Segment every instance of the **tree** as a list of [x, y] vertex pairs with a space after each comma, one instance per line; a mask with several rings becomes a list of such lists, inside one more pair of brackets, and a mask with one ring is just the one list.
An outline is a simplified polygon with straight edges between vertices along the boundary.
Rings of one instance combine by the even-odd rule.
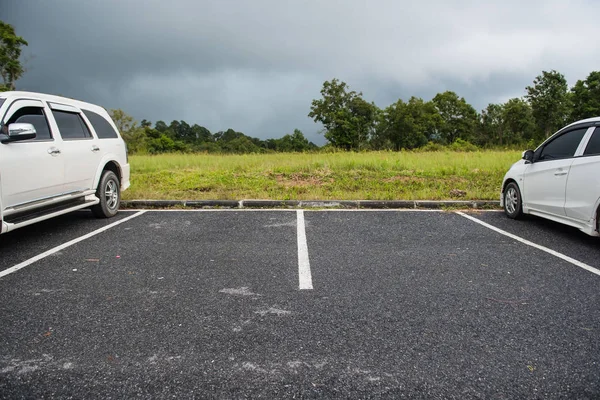
[[226, 131], [220, 131], [214, 134], [214, 137], [217, 142], [230, 142], [236, 139], [237, 139], [241, 138], [246, 136], [245, 135], [230, 128]]
[[123, 133], [128, 132], [135, 128], [137, 124], [133, 117], [127, 114], [121, 109], [109, 109], [109, 113], [112, 119], [120, 132]]
[[166, 132], [169, 128], [164, 121], [160, 120], [155, 123], [155, 129], [160, 132], [162, 133]]
[[207, 128], [194, 124], [191, 128], [194, 137], [196, 141], [197, 142], [201, 143], [202, 142], [211, 142], [215, 141], [211, 133]]
[[333, 80], [324, 82], [321, 92], [322, 99], [312, 101], [309, 117], [313, 118], [315, 122], [321, 122], [326, 129], [325, 138], [335, 146], [348, 150], [355, 149], [360, 150], [368, 141], [375, 129], [379, 109], [372, 103], [366, 102], [362, 97], [362, 93], [357, 93], [353, 91], [348, 91], [349, 86], [345, 83], [333, 78]]
[[574, 87], [571, 90], [572, 109], [571, 116], [571, 121], [573, 122], [582, 119], [600, 116], [600, 71], [592, 71], [585, 80], [578, 80]]
[[388, 107], [382, 112], [380, 122], [377, 127], [377, 133], [376, 138], [373, 142], [375, 148], [393, 148], [394, 150], [418, 148], [426, 144], [431, 137], [435, 135], [436, 131], [441, 119], [433, 103], [429, 102], [424, 102], [421, 98], [413, 97], [405, 104], [401, 99]]
[[284, 135], [281, 139], [276, 139], [272, 142], [266, 141], [266, 148], [271, 148], [273, 142], [275, 146], [273, 149], [277, 151], [284, 152], [302, 152], [307, 151], [312, 149], [313, 144], [308, 141], [300, 130], [295, 129], [293, 134], [288, 134]]
[[148, 143], [148, 151], [153, 154], [161, 153], [166, 152], [173, 151], [175, 148], [175, 141], [169, 137], [165, 134], [159, 134], [161, 135], [157, 138], [150, 139]]
[[110, 109], [109, 113], [127, 145], [130, 152], [135, 153], [145, 151], [147, 147], [147, 143], [146, 142], [148, 137], [146, 131], [148, 128], [138, 126], [133, 117], [127, 114], [122, 109]]
[[478, 145], [483, 145], [496, 144], [503, 145], [504, 123], [504, 105], [494, 104], [489, 104], [486, 109], [482, 111], [480, 121], [481, 125], [477, 142]]
[[534, 81], [532, 86], [526, 86], [527, 93], [526, 97], [531, 106], [540, 137], [548, 137], [564, 125], [570, 112], [567, 80], [560, 72], [553, 70], [549, 72], [543, 70], [541, 75], [537, 76]]
[[26, 46], [29, 44], [21, 37], [16, 35], [14, 28], [9, 24], [0, 21], [0, 75], [2, 78], [4, 87], [0, 89], [0, 91], [7, 90], [16, 90], [15, 81], [19, 79], [24, 73], [24, 69], [20, 61], [21, 51], [21, 46]]
[[522, 142], [534, 140], [536, 127], [531, 106], [525, 101], [519, 98], [513, 98], [504, 104], [502, 119], [503, 119], [504, 133], [507, 143], [516, 144]]
[[169, 129], [172, 133], [175, 140], [179, 140], [183, 141], [187, 143], [193, 143], [196, 139], [196, 135], [194, 131], [191, 126], [187, 123], [182, 120], [180, 121], [172, 121]]
[[147, 130], [152, 128], [145, 128], [140, 126], [133, 129], [129, 131], [123, 133], [122, 136], [127, 145], [128, 152], [132, 154], [143, 153], [147, 151], [147, 140], [148, 142]]
[[351, 118], [349, 122], [344, 126], [349, 132], [354, 132], [352, 136], [354, 139], [351, 144], [351, 148], [359, 150], [363, 149], [375, 132], [378, 117], [381, 111], [374, 103], [369, 103], [360, 97], [362, 93], [357, 97], [353, 98], [349, 105]]
[[439, 136], [438, 141], [444, 142], [450, 144], [460, 138], [467, 141], [472, 140], [477, 120], [477, 113], [473, 107], [466, 102], [464, 98], [460, 98], [455, 92], [447, 91], [446, 92], [437, 94], [432, 100], [441, 118], [441, 123], [439, 129]]
[[535, 135], [535, 121], [533, 117], [531, 107], [525, 100], [518, 98], [514, 98], [503, 104], [489, 104], [487, 108], [481, 112], [477, 141], [478, 145], [502, 145], [521, 144], [534, 139]]
[[249, 137], [242, 135], [231, 140], [223, 142], [221, 145], [221, 149], [226, 152], [231, 153], [243, 154], [248, 153], [261, 153], [261, 148], [257, 146], [251, 141]]
[[150, 127], [144, 127], [146, 135], [149, 139], [156, 139], [161, 137], [162, 133], [156, 129], [154, 129]]

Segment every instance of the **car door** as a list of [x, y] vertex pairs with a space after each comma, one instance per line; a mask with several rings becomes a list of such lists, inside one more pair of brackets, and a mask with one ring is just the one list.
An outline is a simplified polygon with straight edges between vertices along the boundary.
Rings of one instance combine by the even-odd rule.
[[63, 144], [62, 149], [65, 166], [65, 190], [69, 193], [83, 192], [87, 190], [93, 189], [94, 180], [101, 157], [98, 141], [92, 134], [89, 128], [81, 115], [81, 109], [70, 105], [53, 103], [49, 103], [52, 115], [51, 123], [59, 133], [62, 139]]
[[523, 198], [524, 206], [533, 211], [561, 216], [565, 216], [565, 194], [568, 175], [576, 152], [588, 128], [587, 127], [567, 131], [547, 142], [536, 151], [533, 162], [525, 169], [523, 177]]
[[565, 210], [568, 217], [583, 221], [589, 221], [594, 215], [596, 203], [600, 197], [600, 128], [593, 128], [594, 130], [588, 141], [581, 157], [575, 158], [571, 166], [571, 169], [567, 180]]
[[64, 160], [60, 152], [60, 138], [53, 137], [47, 118], [49, 110], [40, 100], [24, 100], [16, 100], [11, 104], [2, 119], [2, 123], [6, 125], [14, 123], [32, 123], [36, 129], [36, 138], [31, 140], [0, 144], [0, 179], [3, 207], [8, 208], [53, 198], [61, 195], [64, 191]]

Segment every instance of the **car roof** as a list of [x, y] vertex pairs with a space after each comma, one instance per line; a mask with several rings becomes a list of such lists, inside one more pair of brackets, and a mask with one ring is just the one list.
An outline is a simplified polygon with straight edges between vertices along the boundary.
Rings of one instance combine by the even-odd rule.
[[100, 106], [90, 103], [70, 98], [42, 93], [25, 91], [8, 91], [0, 93], [0, 98], [24, 98], [48, 101], [49, 102], [54, 102], [73, 105], [74, 106], [96, 112], [106, 113], [106, 109]]
[[600, 122], [600, 117], [591, 117], [593, 118], [589, 118], [576, 121], [566, 126], [566, 127], [570, 127], [576, 125], [590, 123], [595, 123]]

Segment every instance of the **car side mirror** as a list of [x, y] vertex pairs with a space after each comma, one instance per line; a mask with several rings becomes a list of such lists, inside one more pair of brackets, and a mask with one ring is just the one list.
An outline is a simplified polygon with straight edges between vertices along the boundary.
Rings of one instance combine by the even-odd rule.
[[527, 163], [532, 163], [533, 161], [534, 155], [534, 151], [532, 150], [527, 150], [522, 153], [522, 160], [523, 158], [526, 162]]
[[[32, 139], [36, 137], [36, 132], [35, 128], [32, 124], [28, 123], [13, 123], [8, 126], [8, 135], [3, 133], [2, 135], [0, 135], [0, 142], [5, 143], [27, 140]], [[5, 128], [3, 127], [3, 132]]]

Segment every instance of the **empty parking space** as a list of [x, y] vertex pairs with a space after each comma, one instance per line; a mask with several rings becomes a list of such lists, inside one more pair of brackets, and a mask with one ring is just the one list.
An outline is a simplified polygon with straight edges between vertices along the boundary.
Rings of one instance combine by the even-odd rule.
[[89, 211], [79, 211], [27, 226], [12, 233], [0, 235], [0, 246], [1, 250], [0, 263], [0, 271], [10, 267], [71, 240], [78, 238], [93, 231], [114, 223], [133, 214], [131, 211], [123, 211], [113, 218], [109, 219], [98, 219]]
[[[540, 387], [552, 394], [565, 390], [574, 377], [586, 384], [597, 389], [597, 379], [600, 371], [597, 365], [598, 346], [592, 332], [599, 330], [598, 283], [595, 276], [564, 261], [489, 230], [453, 213], [330, 213], [307, 213], [308, 234], [315, 287], [329, 295], [327, 328], [331, 342], [353, 350], [348, 357], [349, 362], [359, 354], [371, 365], [378, 365], [381, 373], [400, 368], [401, 374], [412, 382], [420, 382], [437, 394], [448, 395], [460, 389], [464, 395], [485, 397], [489, 387], [514, 397], [528, 397], [525, 388]], [[335, 337], [350, 338], [349, 343], [337, 343]]]
[[[107, 397], [283, 397], [442, 397], [446, 398], [501, 397], [593, 397], [600, 393], [597, 334], [600, 329], [598, 289], [600, 278], [563, 260], [504, 236], [452, 212], [407, 212], [291, 211], [247, 211], [147, 212], [0, 279], [0, 397]], [[0, 238], [3, 266], [23, 260], [19, 248], [31, 258], [24, 229], [5, 236], [13, 246], [4, 259], [4, 237]], [[69, 229], [92, 232], [94, 221], [75, 216], [56, 227], [54, 235], [70, 240]], [[514, 228], [525, 237], [540, 229], [548, 246], [561, 241], [559, 232], [535, 223]], [[472, 214], [508, 230], [514, 227], [498, 213]], [[306, 261], [299, 254], [298, 218], [303, 216], [306, 239]], [[568, 237], [584, 250], [595, 243], [574, 233]], [[312, 289], [301, 290], [303, 268], [309, 267]], [[599, 268], [598, 262], [568, 248], [570, 255]]]
[[[154, 381], [164, 375], [168, 391], [181, 372], [202, 375], [216, 368], [235, 372], [230, 358], [250, 353], [249, 359], [258, 359], [268, 347], [262, 334], [276, 330], [270, 323], [289, 313], [288, 303], [281, 302], [278, 293], [297, 292], [296, 213], [149, 213], [114, 228], [107, 235], [100, 235], [77, 244], [2, 279], [0, 296], [2, 352], [1, 358], [5, 393], [26, 393], [34, 397], [49, 390], [60, 395], [74, 393], [83, 398], [94, 394], [86, 390], [119, 391], [120, 384], [127, 394], [132, 380], [150, 380], [149, 385], [138, 389], [145, 393], [160, 393]], [[186, 380], [188, 385], [210, 385], [190, 377]], [[96, 381], [98, 376], [116, 379]], [[266, 324], [256, 324], [264, 318]], [[27, 385], [22, 379], [25, 372]], [[186, 388], [185, 382], [178, 390]]]

